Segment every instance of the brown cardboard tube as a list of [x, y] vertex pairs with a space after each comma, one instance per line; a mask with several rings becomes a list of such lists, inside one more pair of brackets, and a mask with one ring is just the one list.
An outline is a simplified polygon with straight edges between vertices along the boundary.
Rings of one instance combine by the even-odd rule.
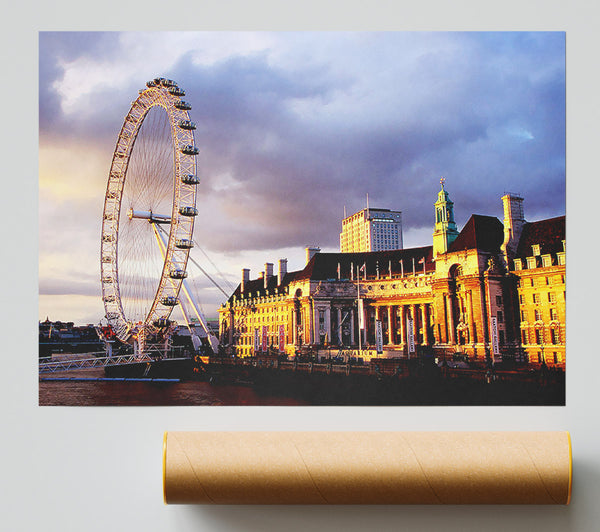
[[568, 432], [167, 432], [164, 437], [163, 468], [164, 499], [166, 503], [195, 504], [568, 504], [570, 500], [572, 469], [570, 436]]

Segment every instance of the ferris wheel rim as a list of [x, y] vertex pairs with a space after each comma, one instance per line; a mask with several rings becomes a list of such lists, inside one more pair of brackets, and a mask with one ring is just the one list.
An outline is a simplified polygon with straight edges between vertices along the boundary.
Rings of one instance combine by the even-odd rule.
[[[180, 273], [186, 271], [190, 248], [192, 248], [194, 221], [197, 214], [196, 203], [196, 156], [198, 152], [194, 142], [194, 126], [189, 117], [190, 105], [180, 98], [186, 93], [174, 82], [161, 77], [147, 82], [147, 88], [139, 91], [138, 97], [133, 101], [124, 121], [118, 136], [111, 164], [104, 201], [100, 257], [102, 296], [107, 320], [120, 340], [127, 342], [142, 329], [146, 331], [156, 331], [167, 321], [177, 302], [183, 279]], [[123, 193], [130, 161], [140, 129], [149, 112], [155, 107], [161, 107], [167, 114], [173, 151], [173, 191], [168, 238], [163, 254], [164, 259], [161, 273], [153, 300], [144, 318], [136, 323], [124, 311], [119, 274], [119, 229], [121, 222]], [[171, 272], [179, 272], [176, 276]]]

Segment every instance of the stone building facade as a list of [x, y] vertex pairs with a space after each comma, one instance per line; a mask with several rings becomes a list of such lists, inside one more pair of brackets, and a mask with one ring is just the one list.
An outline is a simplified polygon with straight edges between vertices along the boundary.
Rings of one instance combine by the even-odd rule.
[[[505, 218], [504, 224], [494, 217], [473, 214], [460, 232], [456, 230], [452, 203], [443, 184], [435, 206], [436, 220], [432, 246], [372, 252], [320, 253], [317, 248], [308, 248], [306, 266], [301, 270], [288, 273], [286, 259], [280, 260], [277, 275], [269, 262], [258, 279], [250, 280], [249, 270], [243, 270], [242, 281], [228, 301], [220, 309], [220, 341], [229, 352], [238, 356], [251, 356], [266, 349], [291, 355], [307, 350], [326, 356], [339, 349], [354, 349], [364, 359], [375, 357], [408, 357], [426, 353], [435, 355], [463, 353], [471, 359], [500, 361], [504, 358], [563, 366], [565, 361], [565, 287], [564, 217], [527, 224], [522, 215], [522, 198], [509, 194], [503, 197]], [[375, 350], [377, 327], [381, 329], [382, 353]]]
[[525, 225], [515, 256], [511, 262], [511, 272], [516, 278], [518, 299], [515, 303], [518, 307], [518, 316], [521, 338], [521, 345], [528, 360], [538, 363], [545, 362], [549, 365], [565, 366], [566, 326], [566, 258], [565, 217], [559, 217]]

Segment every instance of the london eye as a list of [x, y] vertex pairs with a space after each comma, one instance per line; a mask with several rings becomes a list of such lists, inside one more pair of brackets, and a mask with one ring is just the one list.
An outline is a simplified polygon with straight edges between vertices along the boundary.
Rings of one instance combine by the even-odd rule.
[[170, 316], [185, 289], [184, 283], [190, 250], [193, 246], [193, 227], [197, 215], [196, 200], [198, 182], [196, 160], [197, 149], [194, 143], [195, 124], [189, 118], [190, 105], [182, 99], [185, 93], [173, 80], [157, 78], [147, 82], [131, 105], [117, 139], [109, 174], [103, 210], [100, 260], [102, 294], [106, 319], [121, 342], [134, 344], [142, 353], [152, 339], [166, 335], [171, 323]]

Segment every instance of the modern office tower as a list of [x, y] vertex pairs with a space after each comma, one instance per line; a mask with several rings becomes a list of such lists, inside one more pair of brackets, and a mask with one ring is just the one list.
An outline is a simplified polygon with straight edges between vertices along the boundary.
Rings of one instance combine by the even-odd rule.
[[341, 253], [352, 252], [363, 252], [397, 250], [403, 248], [402, 227], [402, 213], [398, 211], [392, 211], [388, 209], [376, 209], [368, 207], [342, 220], [342, 231], [340, 235], [340, 249]]

